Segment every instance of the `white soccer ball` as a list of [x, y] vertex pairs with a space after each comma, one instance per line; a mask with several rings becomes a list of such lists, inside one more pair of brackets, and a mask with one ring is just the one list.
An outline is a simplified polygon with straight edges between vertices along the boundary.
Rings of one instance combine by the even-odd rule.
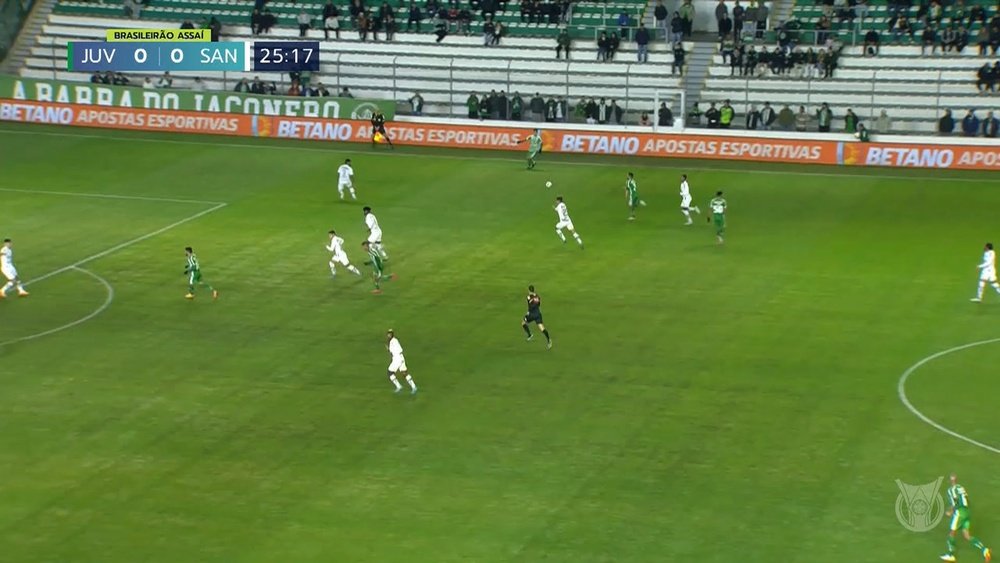
[[551, 181], [546, 181], [545, 183], [545, 187], [547, 188], [551, 188], [553, 184]]

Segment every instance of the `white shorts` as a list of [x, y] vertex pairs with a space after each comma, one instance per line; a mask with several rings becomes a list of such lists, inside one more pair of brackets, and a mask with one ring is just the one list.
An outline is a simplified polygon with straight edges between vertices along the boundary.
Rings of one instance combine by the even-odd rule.
[[684, 208], [690, 208], [691, 206], [692, 198], [689, 196], [683, 196], [681, 202], [681, 207]]
[[407, 371], [407, 368], [404, 357], [401, 355], [392, 357], [392, 359], [388, 368], [388, 371], [394, 373], [405, 371]]
[[338, 190], [343, 190], [344, 188], [351, 189], [354, 187], [350, 181], [344, 182], [342, 181], [338, 183]]
[[370, 243], [381, 243], [382, 235], [381, 231], [373, 231], [369, 236], [367, 240]]
[[980, 281], [991, 282], [997, 281], [997, 275], [995, 269], [986, 268], [981, 270]]
[[340, 253], [338, 254], [334, 254], [331, 258], [331, 263], [335, 263], [340, 264], [346, 267], [350, 264], [346, 253]]
[[8, 267], [4, 266], [0, 271], [9, 281], [13, 281], [18, 278], [17, 270], [12, 266]]
[[575, 231], [574, 225], [573, 225], [572, 221], [561, 221], [556, 224], [556, 229], [559, 230], [566, 229], [570, 231]]

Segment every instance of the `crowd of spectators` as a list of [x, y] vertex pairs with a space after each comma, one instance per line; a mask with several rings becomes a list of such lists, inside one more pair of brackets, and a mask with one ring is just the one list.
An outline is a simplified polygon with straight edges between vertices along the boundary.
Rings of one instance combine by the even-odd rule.
[[723, 42], [721, 53], [724, 63], [731, 67], [731, 76], [762, 77], [769, 74], [773, 76], [780, 75], [796, 78], [831, 78], [838, 65], [843, 47], [837, 42], [832, 40], [825, 48], [815, 49], [811, 46], [804, 49], [796, 45], [778, 46], [771, 48], [735, 43], [730, 37]]
[[[643, 111], [630, 117], [629, 113], [616, 99], [587, 97], [572, 103], [564, 96], [544, 96], [538, 92], [531, 96], [523, 96], [517, 91], [509, 95], [504, 91], [493, 91], [486, 94], [471, 93], [466, 102], [466, 115], [469, 119], [523, 121], [556, 123], [561, 122], [572, 122], [597, 124], [653, 126], [653, 112]], [[659, 126], [671, 126], [674, 122], [673, 112], [663, 102], [655, 113]], [[413, 115], [421, 115], [423, 106], [423, 98], [418, 94], [409, 100]]]
[[812, 111], [807, 111], [806, 106], [800, 105], [797, 110], [786, 104], [780, 109], [771, 106], [770, 102], [765, 102], [761, 105], [751, 104], [743, 116], [739, 116], [729, 100], [725, 100], [721, 105], [711, 101], [707, 109], [700, 108], [698, 103], [694, 103], [687, 113], [686, 125], [690, 127], [705, 127], [713, 129], [729, 129], [742, 127], [747, 130], [754, 130], [841, 132], [853, 135], [862, 140], [868, 140], [871, 131], [885, 135], [891, 131], [892, 124], [886, 110], [882, 110], [874, 122], [874, 128], [864, 125], [858, 115], [849, 107], [843, 116], [837, 117], [827, 103], [823, 103]]
[[995, 94], [998, 92], [1000, 83], [1000, 60], [996, 60], [993, 64], [985, 63], [976, 72], [976, 86], [980, 95]]
[[994, 111], [988, 111], [982, 120], [977, 116], [975, 108], [970, 108], [962, 119], [957, 123], [950, 110], [946, 110], [938, 122], [937, 130], [939, 135], [948, 136], [955, 134], [957, 126], [959, 134], [968, 137], [975, 137], [980, 136], [992, 138], [997, 138], [1000, 131], [1000, 119], [994, 116]]

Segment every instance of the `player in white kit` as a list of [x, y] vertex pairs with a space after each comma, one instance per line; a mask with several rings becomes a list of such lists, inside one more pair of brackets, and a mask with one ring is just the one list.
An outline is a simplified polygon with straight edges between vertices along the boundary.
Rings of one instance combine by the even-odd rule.
[[329, 266], [332, 276], [336, 277], [336, 264], [340, 264], [349, 271], [359, 276], [363, 275], [358, 269], [350, 263], [345, 250], [343, 249], [344, 239], [338, 236], [334, 230], [329, 230], [330, 244], [325, 248], [333, 254], [329, 262]]
[[2, 247], [0, 247], [0, 273], [7, 279], [6, 283], [0, 291], [0, 298], [5, 298], [8, 291], [15, 287], [19, 296], [26, 296], [30, 294], [24, 290], [13, 262], [13, 257], [12, 242], [10, 238], [4, 239]]
[[557, 214], [559, 220], [555, 227], [557, 236], [566, 244], [566, 238], [563, 233], [563, 229], [568, 230], [582, 249], [584, 245], [581, 237], [575, 230], [573, 223], [568, 213], [568, 209], [561, 196], [556, 197], [556, 204], [554, 208]]
[[681, 201], [681, 210], [683, 214], [687, 219], [685, 225], [691, 225], [693, 222], [689, 211], [693, 210], [700, 215], [700, 210], [698, 206], [691, 207], [692, 198], [686, 174], [682, 174], [681, 177], [680, 191]]
[[382, 233], [377, 219], [372, 212], [371, 208], [366, 206], [363, 209], [365, 221], [369, 234], [367, 240], [372, 248], [375, 249], [384, 260], [388, 260], [387, 254], [382, 245]]
[[996, 267], [996, 255], [992, 243], [986, 243], [982, 261], [977, 267], [980, 271], [980, 277], [977, 290], [977, 295], [970, 301], [977, 302], [981, 302], [986, 284], [990, 283], [997, 293], [1000, 294], [1000, 283], [998, 283]]
[[396, 394], [401, 391], [402, 387], [397, 378], [397, 374], [403, 375], [411, 390], [411, 394], [417, 393], [417, 387], [407, 368], [401, 345], [395, 336], [394, 332], [391, 328], [387, 333], [387, 348], [391, 357], [390, 364], [388, 368], [388, 375], [389, 379], [394, 386]]
[[352, 178], [354, 174], [350, 159], [346, 159], [344, 163], [338, 169], [338, 190], [341, 200], [345, 200], [345, 187], [349, 192], [353, 200], [356, 200], [356, 193], [353, 185]]

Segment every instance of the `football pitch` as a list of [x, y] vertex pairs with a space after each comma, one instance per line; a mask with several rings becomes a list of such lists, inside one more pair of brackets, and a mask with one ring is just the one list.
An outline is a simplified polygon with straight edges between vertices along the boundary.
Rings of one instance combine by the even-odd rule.
[[[945, 550], [945, 522], [926, 533], [910, 532], [896, 519], [897, 480], [919, 486], [956, 471], [970, 494], [975, 534], [995, 549], [1000, 545], [1000, 413], [996, 400], [1000, 342], [971, 347], [933, 359], [910, 373], [904, 390], [912, 406], [952, 434], [921, 421], [901, 402], [897, 386], [907, 368], [938, 352], [1000, 336], [1000, 297], [988, 288], [983, 304], [972, 303], [984, 242], [1000, 242], [1000, 180], [993, 174], [869, 170], [543, 155], [535, 171], [526, 171], [521, 153], [482, 153], [121, 133], [3, 125], [0, 129], [0, 236], [14, 239], [15, 262], [32, 296], [0, 301], [0, 560], [14, 562], [422, 562], [932, 562]], [[375, 209], [396, 278], [374, 296], [370, 279], [328, 272], [327, 230], [336, 228], [353, 263], [363, 268], [364, 204]], [[685, 172], [702, 213], [718, 188], [729, 203], [726, 245], [719, 246], [703, 214], [684, 227], [676, 187]], [[394, 328], [421, 392], [396, 395], [386, 377], [385, 331]], [[555, 347], [525, 339], [520, 327], [527, 285], [535, 284]], [[184, 246], [192, 246], [220, 297], [185, 300]], [[556, 238], [555, 196], [563, 196], [586, 248]], [[360, 201], [341, 204], [336, 195], [336, 168], [351, 157]], [[645, 206], [630, 223], [623, 188], [627, 171], [634, 171]], [[962, 539], [959, 561], [982, 560]]]

